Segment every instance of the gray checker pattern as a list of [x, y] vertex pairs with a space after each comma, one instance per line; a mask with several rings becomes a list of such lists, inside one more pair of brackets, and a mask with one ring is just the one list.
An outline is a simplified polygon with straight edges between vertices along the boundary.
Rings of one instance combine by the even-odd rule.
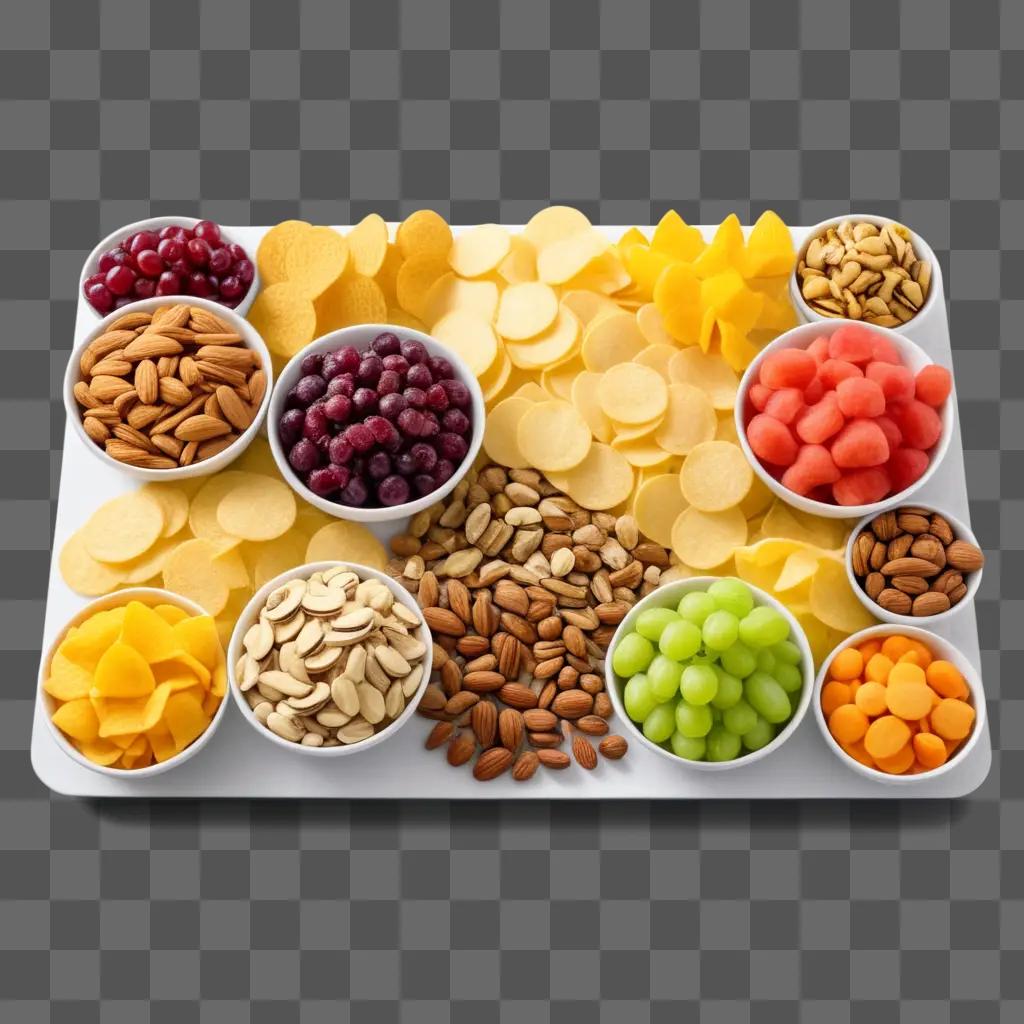
[[[1024, 1020], [1024, 631], [1024, 348], [1019, 327], [1024, 289], [1024, 4], [1011, 0], [861, 0], [762, 1], [622, 0], [344, 0], [185, 0], [149, 5], [131, 0], [3, 0], [0, 13], [0, 487], [0, 1020], [14, 1024], [216, 1024], [641, 1022], [881, 1024], [1008, 1024]], [[604, 223], [650, 223], [672, 206], [697, 223], [774, 208], [791, 223], [809, 223], [851, 208], [901, 217], [929, 238], [946, 268], [973, 519], [991, 560], [978, 606], [996, 760], [986, 785], [961, 803], [743, 804], [103, 803], [54, 798], [33, 777], [27, 751], [62, 441], [59, 381], [70, 345], [77, 271], [97, 237], [147, 214], [201, 213], [228, 223], [270, 223], [293, 216], [347, 224], [373, 209], [392, 219], [428, 203], [456, 222], [521, 221], [549, 201], [573, 202]]]

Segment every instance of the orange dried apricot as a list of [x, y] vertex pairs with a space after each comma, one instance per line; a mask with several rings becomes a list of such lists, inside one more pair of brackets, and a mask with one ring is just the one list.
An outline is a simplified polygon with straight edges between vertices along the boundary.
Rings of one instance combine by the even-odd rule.
[[969, 690], [961, 673], [951, 662], [940, 659], [935, 659], [927, 666], [926, 671], [927, 682], [940, 696], [965, 700], [969, 694]]
[[860, 676], [863, 669], [863, 659], [860, 652], [855, 648], [849, 647], [839, 652], [833, 659], [829, 671], [832, 678], [841, 681], [846, 681], [854, 679]]
[[945, 739], [960, 741], [969, 735], [975, 719], [975, 712], [973, 707], [965, 702], [950, 698], [943, 698], [931, 713], [930, 718], [935, 733]]
[[911, 739], [911, 732], [906, 722], [892, 715], [884, 715], [871, 722], [867, 729], [864, 739], [865, 749], [877, 761], [895, 756]]
[[922, 767], [929, 769], [939, 768], [947, 759], [947, 752], [943, 740], [938, 736], [929, 732], [920, 732], [913, 737], [912, 744], [915, 757]]
[[855, 743], [863, 738], [868, 727], [869, 721], [865, 713], [853, 704], [845, 704], [836, 708], [828, 718], [828, 725], [830, 731], [837, 741], [848, 744]]

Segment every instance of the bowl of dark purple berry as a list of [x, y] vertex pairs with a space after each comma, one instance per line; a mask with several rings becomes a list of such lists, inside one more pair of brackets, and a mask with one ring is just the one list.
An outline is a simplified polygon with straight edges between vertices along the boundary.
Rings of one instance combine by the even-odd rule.
[[381, 523], [417, 513], [448, 495], [481, 450], [486, 410], [477, 380], [460, 357], [423, 332], [391, 325], [365, 324], [339, 330], [319, 338], [291, 359], [277, 379], [268, 414], [268, 431], [272, 451], [282, 476], [300, 497], [329, 514], [348, 520]]
[[101, 241], [86, 260], [81, 274], [80, 291], [88, 308], [100, 318], [131, 302], [163, 296], [208, 298], [245, 316], [259, 289], [258, 273], [254, 257], [216, 222], [186, 217], [156, 217], [123, 226]]

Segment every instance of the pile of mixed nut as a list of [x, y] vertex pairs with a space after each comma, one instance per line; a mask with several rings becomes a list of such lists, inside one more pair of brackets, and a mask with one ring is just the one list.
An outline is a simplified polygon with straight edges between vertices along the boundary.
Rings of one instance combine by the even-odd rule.
[[539, 766], [563, 770], [574, 760], [585, 769], [596, 768], [599, 753], [613, 761], [626, 754], [627, 740], [608, 731], [612, 705], [604, 686], [603, 658], [616, 627], [639, 598], [657, 587], [670, 562], [668, 550], [640, 537], [635, 518], [584, 510], [536, 471], [488, 464], [468, 474], [445, 501], [413, 517], [408, 533], [393, 538], [389, 573], [416, 596], [434, 636], [433, 678], [418, 707], [420, 714], [437, 721], [426, 741], [427, 748], [446, 746], [448, 762], [457, 766], [473, 761], [474, 777], [484, 782], [509, 771], [518, 782], [531, 778]]

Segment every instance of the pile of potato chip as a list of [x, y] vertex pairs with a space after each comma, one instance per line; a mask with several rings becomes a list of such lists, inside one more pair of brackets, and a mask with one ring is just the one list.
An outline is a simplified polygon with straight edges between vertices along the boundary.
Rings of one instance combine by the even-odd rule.
[[371, 532], [359, 524], [335, 519], [299, 499], [280, 478], [266, 441], [258, 437], [229, 470], [196, 480], [149, 484], [104, 503], [64, 545], [59, 562], [64, 581], [76, 592], [94, 597], [124, 587], [145, 585], [161, 587], [192, 599], [214, 617], [225, 647], [240, 613], [257, 588], [283, 572], [308, 561], [343, 560], [384, 568], [387, 553]]
[[97, 612], [69, 630], [51, 659], [43, 688], [56, 705], [51, 719], [79, 752], [98, 765], [123, 769], [140, 769], [176, 756], [207, 730], [226, 693], [225, 657], [212, 617], [205, 615], [192, 616], [175, 604], [159, 604], [152, 607], [133, 599], [125, 605]]

